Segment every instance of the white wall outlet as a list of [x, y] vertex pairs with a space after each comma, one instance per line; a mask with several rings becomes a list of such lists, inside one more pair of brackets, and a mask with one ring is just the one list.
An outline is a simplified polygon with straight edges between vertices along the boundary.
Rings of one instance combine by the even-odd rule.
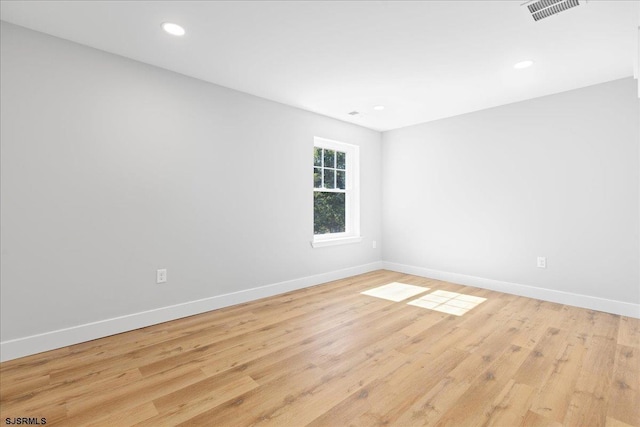
[[372, 248], [375, 249], [377, 248], [377, 244], [376, 240], [373, 240], [372, 243]]
[[537, 257], [537, 267], [540, 268], [546, 268], [547, 264], [546, 257]]
[[158, 269], [157, 272], [157, 283], [165, 283], [167, 280], [167, 269]]

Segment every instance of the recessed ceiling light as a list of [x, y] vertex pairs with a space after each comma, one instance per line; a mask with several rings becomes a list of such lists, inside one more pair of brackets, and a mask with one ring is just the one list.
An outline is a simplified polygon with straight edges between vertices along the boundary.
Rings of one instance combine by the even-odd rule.
[[163, 22], [161, 26], [164, 31], [172, 35], [178, 36], [182, 36], [186, 33], [185, 32], [184, 28], [174, 23], [168, 22]]
[[516, 63], [513, 67], [516, 69], [522, 69], [527, 68], [533, 65], [534, 62], [531, 60], [527, 60]]
[[382, 105], [377, 105], [372, 108], [377, 111], [381, 111], [384, 110], [385, 107]]

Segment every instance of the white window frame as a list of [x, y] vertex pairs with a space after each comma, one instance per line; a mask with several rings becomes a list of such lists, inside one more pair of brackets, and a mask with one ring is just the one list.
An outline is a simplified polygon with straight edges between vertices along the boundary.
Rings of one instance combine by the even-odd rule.
[[[314, 137], [314, 147], [328, 149], [346, 153], [345, 207], [345, 232], [339, 233], [330, 233], [318, 235], [314, 234], [311, 244], [313, 248], [361, 242], [362, 238], [360, 234], [360, 172], [359, 168], [360, 164], [359, 150], [359, 146], [319, 137]], [[312, 188], [314, 193], [317, 191], [332, 191], [315, 189], [315, 184], [312, 180]], [[311, 157], [312, 168], [314, 167], [313, 162], [313, 157]]]

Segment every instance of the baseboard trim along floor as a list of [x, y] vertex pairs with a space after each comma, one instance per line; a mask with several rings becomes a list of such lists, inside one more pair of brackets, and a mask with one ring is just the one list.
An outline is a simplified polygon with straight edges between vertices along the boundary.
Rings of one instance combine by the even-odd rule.
[[243, 303], [292, 291], [381, 269], [382, 262], [375, 262], [366, 264], [263, 286], [174, 305], [118, 317], [107, 319], [21, 338], [0, 342], [0, 361], [6, 361], [116, 334], [213, 310]]
[[6, 361], [108, 336], [193, 315], [284, 293], [377, 270], [382, 269], [491, 290], [516, 295], [631, 317], [640, 318], [640, 305], [618, 301], [518, 284], [389, 262], [376, 262], [254, 288], [141, 312], [119, 317], [98, 321], [21, 338], [0, 342], [0, 361]]
[[383, 262], [383, 269], [459, 284], [485, 289], [557, 303], [595, 310], [629, 317], [640, 318], [640, 304], [636, 304], [584, 295], [501, 281], [466, 275], [389, 262]]

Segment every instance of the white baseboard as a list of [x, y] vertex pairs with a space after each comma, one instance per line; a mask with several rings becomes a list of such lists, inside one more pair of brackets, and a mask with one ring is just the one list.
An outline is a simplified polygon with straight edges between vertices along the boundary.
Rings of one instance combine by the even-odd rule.
[[528, 297], [568, 305], [636, 318], [640, 318], [640, 304], [636, 304], [584, 295], [513, 283], [454, 273], [435, 270], [390, 262], [383, 262], [384, 269], [388, 270], [465, 285], [521, 296]]
[[381, 261], [273, 284], [160, 308], [104, 320], [16, 339], [0, 342], [0, 361], [5, 361], [116, 334], [217, 309], [284, 293], [360, 274], [382, 269]]
[[563, 304], [586, 308], [640, 319], [640, 305], [630, 303], [501, 281], [389, 262], [376, 262], [245, 290], [132, 314], [11, 340], [0, 342], [0, 361], [6, 361], [124, 332], [254, 300], [267, 297], [381, 269], [394, 271], [522, 296]]

